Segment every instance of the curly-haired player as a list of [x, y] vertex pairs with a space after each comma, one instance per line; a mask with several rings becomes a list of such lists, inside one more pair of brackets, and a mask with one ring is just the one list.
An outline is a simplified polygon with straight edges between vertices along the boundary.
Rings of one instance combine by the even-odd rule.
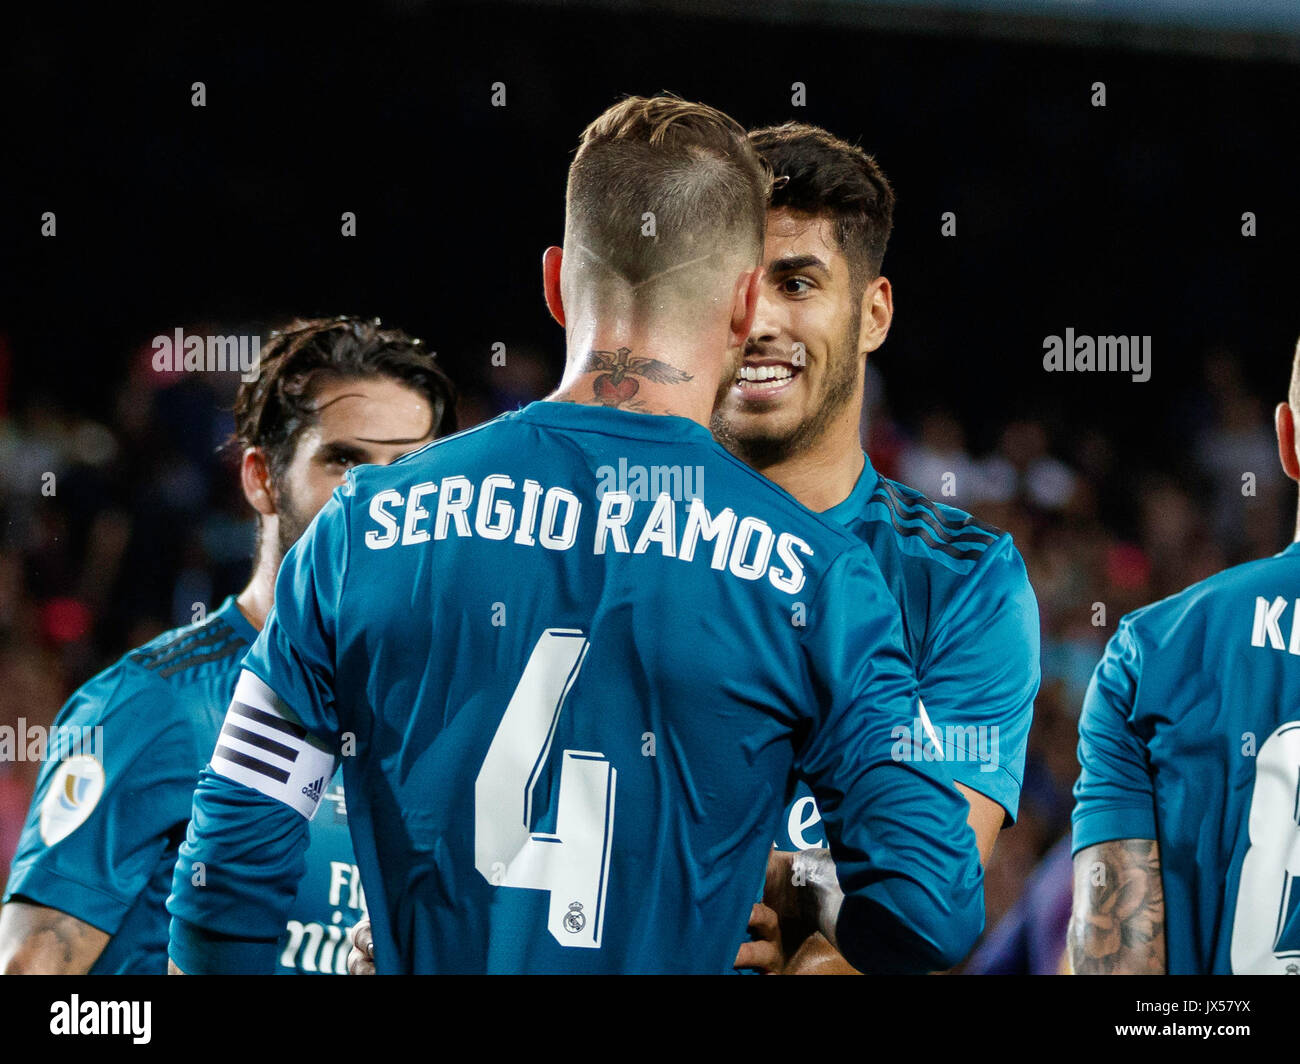
[[[132, 652], [76, 690], [56, 721], [69, 729], [102, 729], [100, 749], [66, 751], [44, 764], [15, 858], [0, 919], [0, 969], [7, 973], [165, 973], [169, 917], [164, 907], [199, 772], [212, 753], [244, 656], [272, 609], [276, 573], [284, 555], [354, 465], [387, 463], [455, 428], [455, 389], [419, 341], [370, 319], [337, 318], [299, 321], [272, 335], [263, 347], [259, 377], [240, 386], [234, 413], [243, 493], [259, 515], [254, 571], [247, 586], [198, 623], [167, 632]], [[305, 873], [276, 951], [277, 972], [343, 973], [343, 935], [365, 909], [338, 781], [326, 788], [324, 806], [314, 821]], [[195, 867], [194, 882], [202, 881], [208, 870]]]

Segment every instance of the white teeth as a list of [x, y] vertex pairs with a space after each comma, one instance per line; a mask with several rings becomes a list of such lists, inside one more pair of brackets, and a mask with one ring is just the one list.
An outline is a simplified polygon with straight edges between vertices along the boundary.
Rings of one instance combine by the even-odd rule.
[[780, 383], [791, 379], [794, 375], [791, 367], [784, 365], [765, 365], [761, 366], [743, 365], [737, 371], [736, 380], [751, 383]]

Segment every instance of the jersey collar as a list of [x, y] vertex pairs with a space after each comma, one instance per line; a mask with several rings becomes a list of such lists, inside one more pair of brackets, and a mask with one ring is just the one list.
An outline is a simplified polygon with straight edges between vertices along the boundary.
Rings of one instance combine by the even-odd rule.
[[712, 436], [705, 427], [687, 418], [673, 415], [646, 414], [598, 406], [541, 400], [530, 403], [516, 414], [518, 418], [540, 424], [567, 429], [591, 431], [608, 435], [651, 440], [672, 440], [712, 442]]
[[864, 466], [852, 491], [843, 501], [824, 511], [822, 515], [841, 525], [846, 525], [855, 518], [861, 515], [881, 478], [864, 451]]
[[233, 629], [240, 638], [250, 644], [256, 641], [259, 633], [247, 619], [237, 605], [236, 596], [231, 595], [226, 598], [218, 609], [212, 616], [214, 619], [218, 617]]

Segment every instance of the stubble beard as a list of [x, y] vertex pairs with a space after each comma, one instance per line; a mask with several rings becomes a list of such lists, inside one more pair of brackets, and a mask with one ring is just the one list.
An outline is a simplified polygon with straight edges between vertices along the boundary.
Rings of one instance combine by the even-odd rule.
[[278, 557], [276, 561], [277, 570], [291, 548], [303, 534], [311, 521], [311, 517], [303, 515], [295, 504], [292, 494], [287, 487], [283, 486], [277, 490], [277, 541]]
[[838, 351], [829, 363], [820, 398], [815, 404], [812, 414], [782, 434], [766, 433], [761, 429], [742, 438], [735, 433], [722, 415], [720, 404], [710, 424], [715, 438], [730, 452], [752, 467], [765, 468], [790, 459], [804, 452], [819, 440], [831, 423], [854, 397], [858, 388], [858, 362], [857, 341], [860, 324], [860, 314], [855, 312]]

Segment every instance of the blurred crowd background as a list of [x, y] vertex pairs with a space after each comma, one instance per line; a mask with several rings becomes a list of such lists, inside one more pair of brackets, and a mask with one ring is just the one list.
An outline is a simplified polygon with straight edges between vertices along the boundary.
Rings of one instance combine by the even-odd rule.
[[[1290, 0], [840, 0], [738, 4], [725, 0], [544, 0], [467, 4], [385, 0], [359, 16], [323, 9], [308, 20], [278, 9], [160, 8], [137, 26], [24, 16], [0, 41], [0, 96], [28, 103], [0, 111], [0, 138], [15, 162], [0, 172], [0, 726], [51, 722], [68, 693], [120, 654], [238, 589], [246, 577], [254, 529], [227, 450], [234, 375], [156, 373], [149, 363], [154, 334], [262, 335], [293, 316], [371, 314], [424, 339], [462, 389], [465, 427], [544, 395], [559, 373], [562, 341], [540, 300], [540, 251], [562, 238], [564, 173], [581, 128], [620, 95], [668, 90], [722, 107], [750, 127], [794, 119], [820, 124], [874, 152], [899, 194], [886, 265], [897, 299], [894, 330], [871, 364], [862, 438], [879, 470], [1013, 532], [1040, 600], [1043, 668], [1018, 823], [1002, 835], [987, 879], [988, 927], [1020, 908], [1049, 925], [1061, 903], [1060, 841], [1068, 831], [1078, 714], [1089, 674], [1122, 615], [1226, 566], [1279, 551], [1294, 534], [1294, 496], [1276, 460], [1269, 408], [1284, 396], [1297, 332], [1295, 175], [1300, 169], [1300, 9]], [[1065, 332], [1152, 336], [1152, 378], [1043, 372], [1043, 338]], [[0, 763], [0, 867], [7, 870], [38, 765]], [[973, 959], [970, 968], [1055, 967], [1050, 948], [1037, 958]], [[356, 237], [341, 236], [342, 212], [356, 213]], [[57, 216], [57, 236], [41, 235], [45, 211]], [[509, 350], [504, 367], [490, 361], [496, 343]]]

